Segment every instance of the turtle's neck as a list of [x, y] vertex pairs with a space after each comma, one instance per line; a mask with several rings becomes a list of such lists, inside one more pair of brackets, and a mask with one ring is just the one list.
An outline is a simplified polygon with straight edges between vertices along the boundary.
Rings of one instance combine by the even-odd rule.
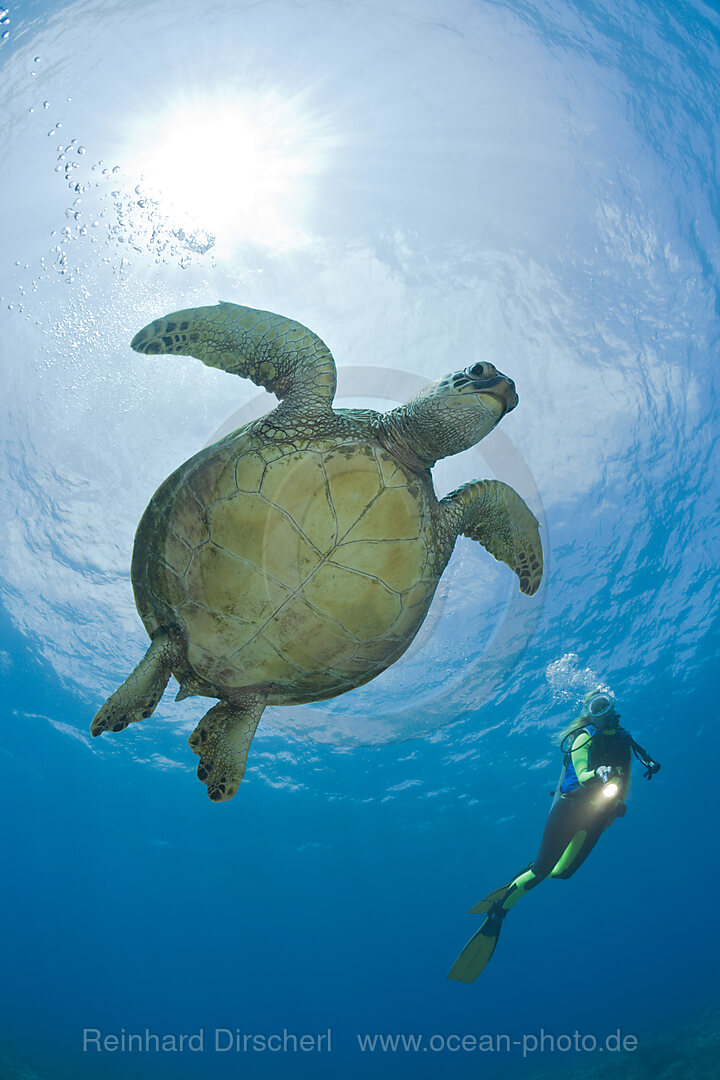
[[398, 458], [410, 469], [415, 472], [427, 472], [435, 463], [436, 457], [425, 452], [425, 448], [414, 437], [411, 441], [407, 439], [408, 418], [406, 407], [405, 406], [378, 416], [376, 422], [376, 433], [379, 441], [390, 453]]

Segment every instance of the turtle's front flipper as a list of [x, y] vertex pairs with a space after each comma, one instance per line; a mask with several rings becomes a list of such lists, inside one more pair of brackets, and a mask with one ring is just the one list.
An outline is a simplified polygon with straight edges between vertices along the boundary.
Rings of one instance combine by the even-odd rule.
[[455, 531], [481, 543], [495, 558], [506, 563], [519, 577], [521, 592], [532, 595], [537, 592], [542, 578], [543, 556], [539, 532], [539, 523], [524, 501], [511, 487], [498, 480], [479, 480], [464, 485], [441, 500], [440, 505], [445, 511], [450, 527]]
[[265, 707], [265, 698], [247, 691], [242, 697], [218, 702], [202, 719], [188, 740], [193, 752], [201, 758], [197, 771], [198, 778], [208, 786], [208, 797], [214, 801], [227, 801], [235, 795], [245, 772], [248, 751], [260, 718]]
[[181, 639], [177, 633], [161, 630], [156, 633], [144, 657], [128, 677], [103, 705], [94, 718], [91, 725], [91, 735], [96, 736], [105, 731], [121, 731], [131, 723], [139, 721], [150, 716], [160, 700], [169, 680], [171, 671], [184, 663], [184, 651]]
[[132, 340], [131, 347], [136, 351], [147, 354], [171, 353], [193, 356], [204, 363], [247, 378], [283, 399], [290, 398], [292, 403], [307, 409], [331, 407], [336, 387], [336, 368], [331, 353], [319, 337], [300, 323], [269, 312], [221, 301], [218, 305], [182, 310], [160, 318], [142, 329]]

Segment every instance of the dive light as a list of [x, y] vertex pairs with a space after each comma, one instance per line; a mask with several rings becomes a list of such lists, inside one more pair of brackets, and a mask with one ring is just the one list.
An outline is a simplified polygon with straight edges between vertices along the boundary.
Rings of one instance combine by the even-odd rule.
[[596, 775], [601, 781], [601, 794], [604, 799], [609, 800], [617, 797], [620, 793], [620, 785], [618, 781], [618, 770], [613, 766], [601, 766], [596, 769]]

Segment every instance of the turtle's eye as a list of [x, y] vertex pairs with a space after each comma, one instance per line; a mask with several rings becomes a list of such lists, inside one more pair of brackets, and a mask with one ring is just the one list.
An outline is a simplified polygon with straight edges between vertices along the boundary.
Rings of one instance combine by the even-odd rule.
[[472, 376], [477, 377], [482, 377], [485, 373], [486, 369], [486, 365], [481, 362], [478, 362], [468, 369], [468, 373]]

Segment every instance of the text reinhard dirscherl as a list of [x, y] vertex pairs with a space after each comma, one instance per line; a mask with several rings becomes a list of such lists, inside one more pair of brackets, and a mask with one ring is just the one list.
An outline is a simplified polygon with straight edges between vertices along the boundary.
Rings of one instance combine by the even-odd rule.
[[[83, 1052], [156, 1053], [210, 1052], [219, 1053], [306, 1052], [327, 1053], [333, 1051], [333, 1032], [329, 1027], [326, 1032], [297, 1034], [286, 1029], [269, 1033], [247, 1033], [238, 1028], [200, 1029], [193, 1033], [156, 1033], [147, 1028], [142, 1032], [129, 1032], [124, 1028], [117, 1032], [105, 1033], [96, 1028], [84, 1028], [82, 1043]], [[572, 1034], [551, 1034], [540, 1028], [539, 1033], [527, 1033], [514, 1039], [508, 1034], [406, 1034], [368, 1033], [355, 1035], [355, 1047], [362, 1053], [464, 1052], [505, 1053], [520, 1052], [524, 1058], [537, 1053], [555, 1053], [634, 1052], [639, 1045], [636, 1035], [622, 1033], [620, 1029], [603, 1037], [576, 1031]]]
[[158, 1033], [146, 1028], [144, 1032], [128, 1032], [124, 1028], [119, 1032], [105, 1034], [97, 1028], [84, 1028], [83, 1033], [83, 1052], [155, 1053], [204, 1052], [209, 1050], [213, 1052], [327, 1052], [332, 1051], [332, 1032], [295, 1034], [284, 1028], [279, 1032], [264, 1034], [243, 1033], [240, 1029], [216, 1028], [207, 1032], [203, 1027], [193, 1033]]

